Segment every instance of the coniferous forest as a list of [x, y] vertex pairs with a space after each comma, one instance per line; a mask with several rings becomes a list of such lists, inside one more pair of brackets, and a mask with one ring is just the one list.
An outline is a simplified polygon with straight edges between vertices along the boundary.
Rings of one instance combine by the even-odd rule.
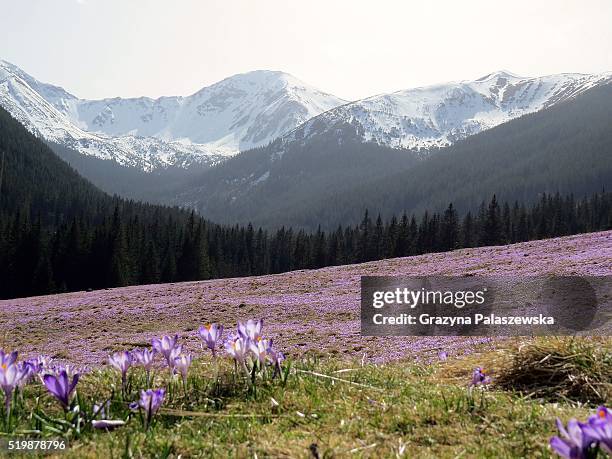
[[355, 226], [340, 226], [332, 232], [317, 231], [310, 233], [285, 227], [272, 231], [246, 226], [225, 226], [212, 223], [191, 212], [112, 197], [92, 186], [5, 112], [0, 109], [0, 280], [0, 298], [11, 298], [50, 293], [164, 282], [186, 281], [225, 277], [256, 275], [352, 263], [470, 247], [501, 244], [608, 229], [612, 228], [612, 194], [604, 192], [576, 200], [573, 196], [543, 195], [537, 203], [527, 207], [519, 203], [499, 203], [495, 196], [481, 205], [477, 213], [458, 214], [451, 203], [444, 212], [394, 217], [387, 221], [366, 212], [360, 224]]

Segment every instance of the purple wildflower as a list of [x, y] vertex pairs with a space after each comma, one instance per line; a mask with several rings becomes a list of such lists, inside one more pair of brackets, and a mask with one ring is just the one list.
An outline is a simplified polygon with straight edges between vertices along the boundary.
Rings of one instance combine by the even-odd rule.
[[154, 362], [154, 359], [156, 352], [155, 350], [143, 349], [135, 349], [132, 354], [134, 359], [139, 365], [143, 366], [146, 371], [150, 371]]
[[267, 357], [274, 366], [274, 376], [280, 374], [282, 362], [286, 359], [283, 353], [274, 349], [270, 347]]
[[155, 350], [143, 349], [137, 349], [133, 351], [133, 357], [136, 362], [140, 365], [144, 367], [146, 374], [146, 378], [147, 386], [149, 386], [150, 378], [150, 373], [153, 365], [156, 352]]
[[40, 356], [33, 358], [24, 361], [24, 365], [28, 366], [29, 369], [32, 374], [39, 374], [44, 371], [51, 368], [51, 358], [47, 356], [41, 355]]
[[142, 390], [139, 401], [131, 404], [130, 408], [134, 410], [141, 409], [144, 411], [145, 417], [145, 429], [147, 429], [151, 422], [153, 417], [156, 413], [162, 404], [165, 396], [165, 389], [154, 389]]
[[576, 419], [569, 419], [566, 430], [561, 421], [558, 418], [556, 422], [560, 435], [552, 437], [549, 442], [552, 449], [560, 456], [567, 459], [587, 459], [592, 457], [592, 452], [591, 447], [594, 443], [594, 439], [583, 431], [584, 424], [579, 423]]
[[249, 349], [249, 339], [241, 336], [232, 336], [225, 344], [226, 351], [238, 362], [244, 363]]
[[440, 361], [446, 361], [448, 359], [448, 355], [446, 351], [441, 351], [438, 353], [438, 357]]
[[265, 339], [260, 336], [257, 339], [248, 341], [249, 349], [250, 351], [261, 364], [265, 363], [268, 353], [271, 348], [272, 344], [272, 340]]
[[586, 424], [582, 425], [582, 430], [584, 434], [598, 442], [599, 446], [608, 453], [612, 455], [612, 412], [604, 406], [599, 406], [595, 415], [590, 416]]
[[255, 320], [250, 319], [245, 323], [238, 321], [238, 332], [243, 338], [247, 338], [254, 341], [261, 336], [261, 332], [263, 324], [263, 319], [255, 321]]
[[99, 417], [104, 418], [108, 416], [110, 409], [110, 399], [104, 404], [99, 405], [94, 403], [93, 408], [93, 417], [101, 416]]
[[213, 357], [217, 356], [216, 355], [216, 348], [218, 344], [221, 340], [223, 332], [223, 326], [214, 323], [212, 324], [206, 324], [203, 326], [199, 327], [198, 333], [208, 348], [212, 351]]
[[191, 355], [181, 355], [175, 359], [174, 367], [181, 375], [184, 384], [186, 384], [188, 372], [190, 366], [192, 361]]
[[[13, 353], [10, 358], [4, 358], [5, 354], [1, 356], [3, 360], [0, 364], [0, 385], [5, 395], [5, 408], [8, 417], [10, 410], [10, 403], [14, 389], [20, 386], [22, 382], [29, 374], [28, 369], [24, 366], [20, 366], [15, 363], [15, 359], [17, 354]], [[15, 358], [12, 358], [13, 354], [14, 354]]]
[[121, 372], [122, 384], [122, 388], [125, 389], [127, 376], [127, 372], [132, 364], [132, 355], [127, 351], [123, 351], [121, 352], [117, 352], [109, 356], [109, 363], [116, 369]]
[[1, 349], [0, 350], [0, 367], [6, 368], [10, 365], [15, 363], [17, 359], [18, 353], [17, 351], [13, 351], [12, 353], [5, 353], [5, 351]]
[[488, 376], [487, 376], [485, 372], [481, 367], [477, 367], [473, 372], [472, 376], [472, 380], [470, 386], [475, 386], [486, 385], [490, 383], [492, 379]]
[[75, 389], [79, 379], [79, 374], [77, 373], [72, 376], [72, 380], [71, 381], [66, 370], [62, 370], [58, 375], [48, 374], [44, 375], [43, 380], [45, 386], [50, 393], [62, 404], [65, 409], [69, 408], [71, 395]]
[[169, 367], [173, 369], [174, 362], [177, 357], [181, 354], [182, 349], [182, 345], [178, 344], [178, 334], [173, 337], [165, 336], [160, 339], [156, 338], [152, 339], [152, 345], [153, 349], [163, 355]]

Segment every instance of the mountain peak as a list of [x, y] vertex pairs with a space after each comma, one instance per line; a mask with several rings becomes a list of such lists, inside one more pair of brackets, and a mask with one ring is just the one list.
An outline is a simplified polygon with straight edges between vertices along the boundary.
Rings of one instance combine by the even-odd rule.
[[504, 78], [511, 79], [521, 79], [526, 78], [518, 75], [517, 75], [509, 71], [505, 70], [501, 69], [503, 70], [496, 71], [488, 74], [475, 80], [476, 81], [486, 81], [492, 79]]
[[297, 139], [304, 141], [306, 135], [318, 135], [337, 132], [343, 126], [351, 125], [362, 141], [376, 143], [394, 148], [425, 149], [443, 147], [523, 115], [545, 109], [565, 100], [571, 99], [595, 86], [612, 82], [612, 77], [605, 74], [597, 75], [562, 74], [539, 77], [521, 77], [502, 69], [473, 81], [454, 82], [398, 91], [390, 94], [382, 94], [346, 104], [323, 113], [286, 137], [288, 142]]
[[176, 164], [186, 166], [195, 162], [208, 163], [243, 150], [265, 145], [293, 129], [308, 119], [346, 102], [312, 87], [285, 72], [270, 70], [257, 70], [232, 76], [204, 88], [189, 96], [171, 96], [155, 99], [145, 97], [133, 98], [109, 98], [98, 100], [88, 100], [76, 98], [59, 87], [40, 82], [11, 63], [0, 60], [0, 104], [36, 134], [47, 140], [67, 146], [84, 154], [107, 159], [114, 159], [123, 164], [140, 166], [146, 170]]

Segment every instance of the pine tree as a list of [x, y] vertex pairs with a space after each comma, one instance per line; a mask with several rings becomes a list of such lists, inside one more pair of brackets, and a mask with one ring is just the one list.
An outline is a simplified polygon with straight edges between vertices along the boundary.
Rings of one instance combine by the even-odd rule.
[[499, 204], [498, 206], [496, 195], [494, 195], [489, 205], [484, 226], [484, 239], [485, 245], [495, 245], [500, 243], [502, 231]]
[[458, 217], [452, 203], [450, 203], [444, 214], [441, 225], [441, 239], [440, 246], [441, 250], [455, 250], [459, 245], [459, 232]]

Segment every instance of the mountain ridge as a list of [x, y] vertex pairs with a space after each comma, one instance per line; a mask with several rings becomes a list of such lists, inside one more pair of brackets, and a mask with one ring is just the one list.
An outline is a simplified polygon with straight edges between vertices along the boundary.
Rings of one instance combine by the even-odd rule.
[[41, 82], [14, 65], [0, 59], [0, 104], [32, 132], [52, 145], [58, 145], [86, 156], [115, 162], [121, 166], [149, 172], [171, 168], [186, 169], [216, 166], [237, 154], [273, 144], [276, 156], [282, 155], [292, 144], [303, 146], [322, 136], [335, 136], [338, 143], [372, 143], [400, 150], [416, 150], [426, 155], [470, 136], [530, 113], [534, 113], [575, 97], [592, 88], [612, 81], [612, 72], [597, 74], [564, 73], [539, 77], [522, 77], [505, 70], [496, 71], [474, 80], [435, 84], [381, 94], [350, 102], [323, 92], [282, 71], [257, 70], [231, 76], [186, 96], [174, 96], [123, 98], [118, 97], [95, 100], [80, 99], [61, 87]]
[[315, 115], [344, 101], [310, 86], [290, 75], [279, 71], [256, 71], [232, 76], [210, 86], [204, 87], [189, 96], [165, 96], [155, 99], [145, 97], [133, 98], [111, 98], [96, 100], [80, 99], [60, 87], [40, 82], [16, 66], [5, 61], [0, 61], [0, 104], [33, 133], [47, 141], [70, 148], [82, 154], [115, 161], [124, 166], [140, 168], [149, 171], [170, 166], [187, 167], [194, 163], [212, 165], [242, 150], [264, 145]]
[[529, 113], [533, 113], [574, 97], [592, 88], [612, 81], [612, 72], [593, 74], [564, 73], [539, 77], [520, 77], [504, 70], [491, 73], [475, 80], [467, 80], [417, 87], [373, 96], [342, 105], [314, 117], [285, 136], [284, 143], [295, 142], [306, 142], [315, 135], [322, 135], [342, 125], [351, 125], [363, 142], [372, 142], [396, 148], [403, 148], [419, 150], [449, 146], [457, 141]]

